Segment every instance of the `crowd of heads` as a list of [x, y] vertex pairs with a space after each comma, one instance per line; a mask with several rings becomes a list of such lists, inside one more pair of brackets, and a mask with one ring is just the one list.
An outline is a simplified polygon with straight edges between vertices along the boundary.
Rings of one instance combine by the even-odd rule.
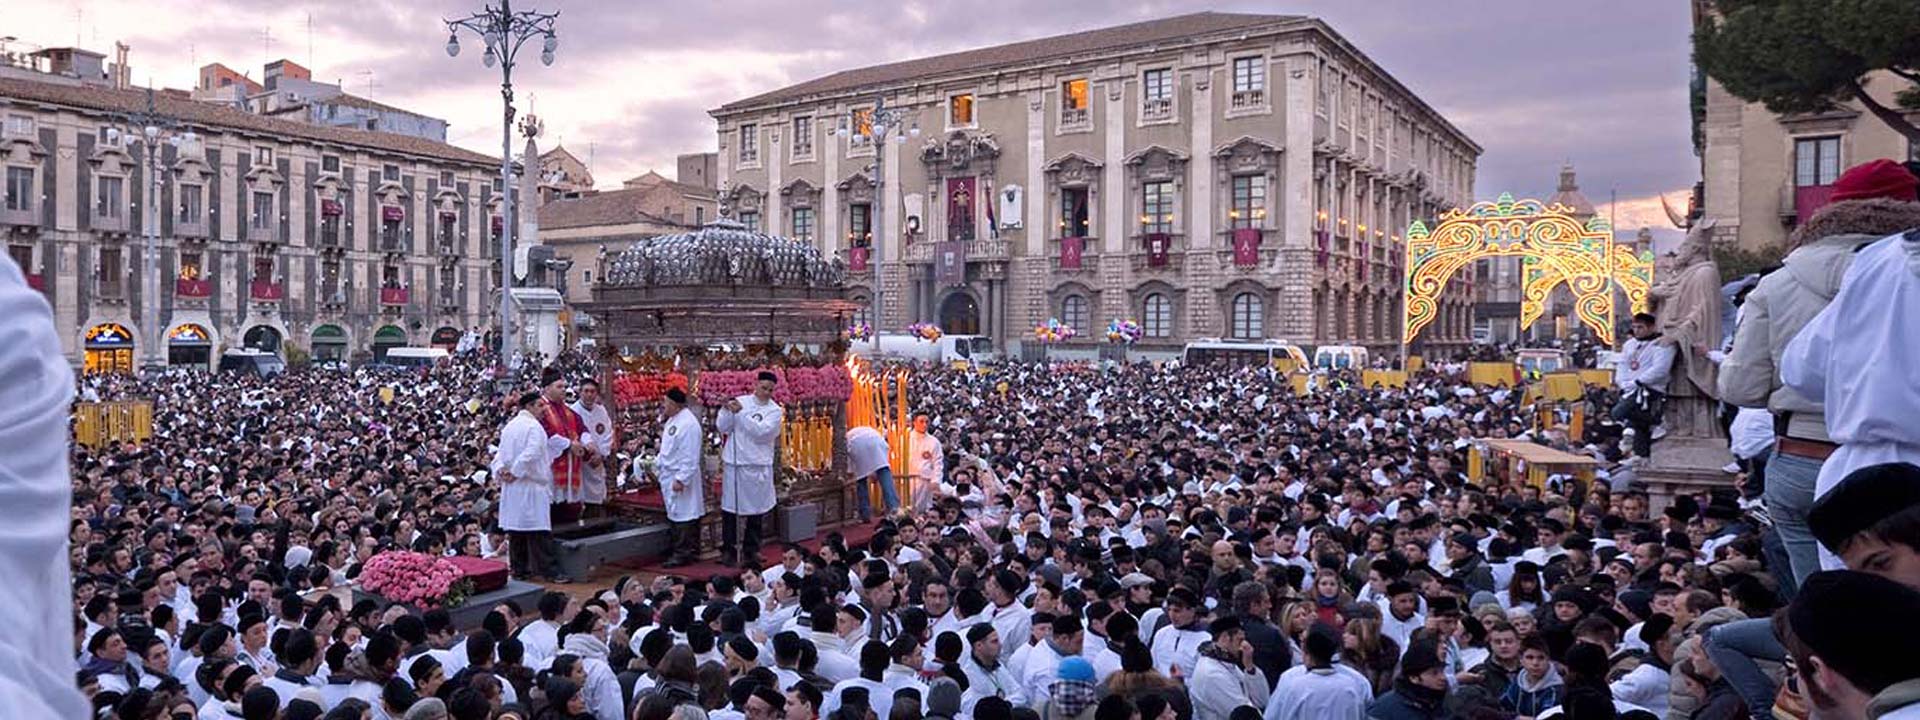
[[[777, 566], [695, 577], [623, 578], [580, 599], [550, 593], [534, 607], [491, 607], [481, 628], [462, 632], [444, 609], [419, 614], [345, 593], [367, 558], [388, 549], [503, 558], [505, 538], [493, 527], [498, 488], [483, 473], [509, 409], [480, 356], [421, 372], [302, 370], [274, 378], [178, 373], [143, 379], [87, 377], [84, 389], [102, 397], [153, 400], [156, 432], [146, 443], [73, 449], [75, 649], [98, 708], [132, 719], [225, 701], [242, 717], [560, 717], [677, 718], [736, 711], [751, 719], [1014, 718], [1031, 710], [1110, 720], [1187, 720], [1197, 702], [1179, 689], [1201, 658], [1247, 656], [1272, 682], [1285, 667], [1343, 665], [1365, 677], [1370, 693], [1444, 706], [1459, 714], [1588, 705], [1638, 665], [1654, 662], [1686, 680], [1673, 703], [1704, 702], [1723, 681], [1697, 649], [1702, 631], [1733, 619], [1770, 617], [1786, 596], [1761, 544], [1767, 529], [1729, 489], [1675, 497], [1661, 512], [1618, 460], [1618, 429], [1596, 418], [1581, 437], [1567, 437], [1565, 407], [1542, 417], [1522, 389], [1475, 387], [1437, 367], [1412, 374], [1405, 388], [1363, 387], [1351, 372], [1325, 376], [1303, 397], [1265, 368], [1009, 364], [991, 373], [925, 368], [914, 373], [910, 397], [947, 450], [946, 474], [929, 507], [904, 509], [857, 533], [830, 533], [815, 547], [787, 546]], [[1594, 478], [1466, 477], [1475, 440], [1522, 438], [1600, 459]], [[1044, 704], [1023, 704], [982, 688], [969, 668], [1044, 646], [1062, 658]], [[356, 702], [268, 696], [279, 669], [378, 687]], [[880, 679], [905, 667], [918, 703], [873, 692], [835, 692], [849, 676]], [[1599, 388], [1580, 411], [1599, 419], [1611, 392]], [[651, 440], [640, 427], [624, 429], [627, 447], [643, 450]], [[579, 378], [591, 373], [582, 359], [557, 361]]]

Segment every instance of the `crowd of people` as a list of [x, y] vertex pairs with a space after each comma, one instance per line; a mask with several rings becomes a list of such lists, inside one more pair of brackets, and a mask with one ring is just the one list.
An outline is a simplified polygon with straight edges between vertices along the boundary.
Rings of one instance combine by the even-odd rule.
[[[1607, 417], [1622, 396], [1654, 391], [1634, 369], [1589, 396], [1583, 436], [1542, 425], [1523, 388], [1473, 386], [1443, 364], [1414, 373], [1403, 388], [1363, 387], [1352, 373], [1324, 375], [1300, 397], [1267, 367], [1008, 363], [989, 372], [922, 367], [909, 392], [922, 422], [906, 502], [888, 493], [863, 543], [830, 532], [815, 547], [791, 545], [768, 567], [746, 551], [718, 575], [628, 577], [489, 608], [479, 628], [457, 628], [450, 613], [341, 597], [369, 558], [387, 549], [510, 559], [521, 574], [545, 573], [517, 522], [503, 522], [503, 448], [539, 447], [501, 436], [510, 419], [581, 392], [592, 366], [565, 355], [500, 393], [482, 352], [427, 371], [301, 370], [273, 378], [187, 373], [82, 379], [83, 397], [153, 399], [156, 435], [140, 445], [74, 446], [70, 540], [78, 682], [101, 718], [491, 720], [1292, 720], [1302, 718], [1743, 718], [1920, 716], [1920, 660], [1895, 651], [1920, 640], [1920, 472], [1912, 464], [1912, 358], [1853, 363], [1847, 349], [1913, 314], [1859, 312], [1879, 325], [1852, 327], [1820, 306], [1770, 316], [1744, 310], [1723, 383], [1739, 383], [1763, 357], [1786, 365], [1727, 395], [1737, 404], [1784, 402], [1772, 469], [1827, 452], [1787, 483], [1750, 464], [1721, 487], [1657, 498], [1639, 479], [1650, 436]], [[1903, 299], [1915, 292], [1897, 226], [1862, 233], [1854, 269], [1807, 271], [1790, 255], [1784, 277], [1819, 285], [1836, 308], [1876, 302], [1852, 282], [1880, 282]], [[1486, 438], [1522, 438], [1600, 460], [1595, 478], [1467, 477], [1470, 452]], [[661, 419], [627, 427], [619, 446], [636, 457], [741, 409], [688, 407], [680, 394]], [[1779, 303], [1787, 290], [1764, 280], [1749, 297]], [[1655, 317], [1635, 337], [1657, 343]], [[1804, 324], [1813, 347], [1791, 342]]]

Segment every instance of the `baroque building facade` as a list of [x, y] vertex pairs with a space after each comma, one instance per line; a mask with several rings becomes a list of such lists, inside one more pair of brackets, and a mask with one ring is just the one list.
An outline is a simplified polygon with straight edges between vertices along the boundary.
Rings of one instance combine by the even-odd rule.
[[[1298, 16], [1199, 13], [837, 73], [725, 105], [710, 112], [719, 123], [719, 198], [723, 212], [758, 230], [810, 240], [849, 263], [856, 299], [871, 308], [865, 320], [887, 333], [921, 320], [1016, 347], [1041, 323], [1055, 317], [1080, 331], [1069, 346], [1101, 343], [1109, 319], [1135, 319], [1146, 331], [1140, 347], [1165, 350], [1202, 337], [1397, 348], [1404, 261], [1400, 235], [1411, 222], [1470, 204], [1479, 146], [1321, 20]], [[1473, 328], [1471, 271], [1463, 271], [1444, 296], [1440, 321], [1418, 339], [1429, 348], [1465, 345]], [[872, 131], [876, 102], [906, 113], [885, 141]]]
[[[76, 365], [90, 371], [127, 371], [146, 363], [208, 366], [226, 349], [246, 346], [326, 360], [364, 357], [403, 345], [454, 344], [463, 332], [487, 324], [497, 279], [497, 234], [502, 227], [497, 159], [428, 139], [270, 118], [169, 91], [152, 92], [86, 85], [67, 77], [0, 76], [0, 227], [9, 255], [50, 301], [65, 349]], [[178, 121], [176, 137], [194, 134], [190, 143], [155, 142], [151, 162], [141, 128], [123, 128], [124, 114], [152, 109]], [[156, 236], [157, 297], [148, 294], [148, 230]]]

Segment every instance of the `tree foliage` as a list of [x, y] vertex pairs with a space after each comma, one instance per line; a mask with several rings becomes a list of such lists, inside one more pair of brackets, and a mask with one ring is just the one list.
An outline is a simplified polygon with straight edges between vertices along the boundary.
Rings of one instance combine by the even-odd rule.
[[[1695, 64], [1739, 99], [1762, 103], [1773, 112], [1787, 114], [1829, 111], [1845, 101], [1855, 101], [1900, 134], [1920, 142], [1920, 128], [1904, 116], [1905, 109], [1920, 109], [1920, 0], [1707, 0], [1712, 11], [1694, 31]], [[1867, 94], [1868, 75], [1882, 70], [1903, 86], [1893, 107]]]
[[1785, 254], [1784, 248], [1779, 245], [1771, 245], [1751, 250], [1743, 249], [1731, 243], [1713, 248], [1712, 256], [1720, 272], [1722, 284], [1750, 274], [1771, 270], [1780, 266]]

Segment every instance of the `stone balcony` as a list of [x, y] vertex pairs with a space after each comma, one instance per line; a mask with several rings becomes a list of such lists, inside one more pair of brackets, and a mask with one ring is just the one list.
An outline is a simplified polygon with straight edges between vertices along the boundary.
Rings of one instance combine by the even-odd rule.
[[[1011, 259], [1011, 242], [1004, 240], [976, 240], [965, 243], [967, 262], [1005, 262]], [[910, 264], [930, 264], [934, 261], [935, 243], [923, 241], [907, 245], [904, 260]]]

